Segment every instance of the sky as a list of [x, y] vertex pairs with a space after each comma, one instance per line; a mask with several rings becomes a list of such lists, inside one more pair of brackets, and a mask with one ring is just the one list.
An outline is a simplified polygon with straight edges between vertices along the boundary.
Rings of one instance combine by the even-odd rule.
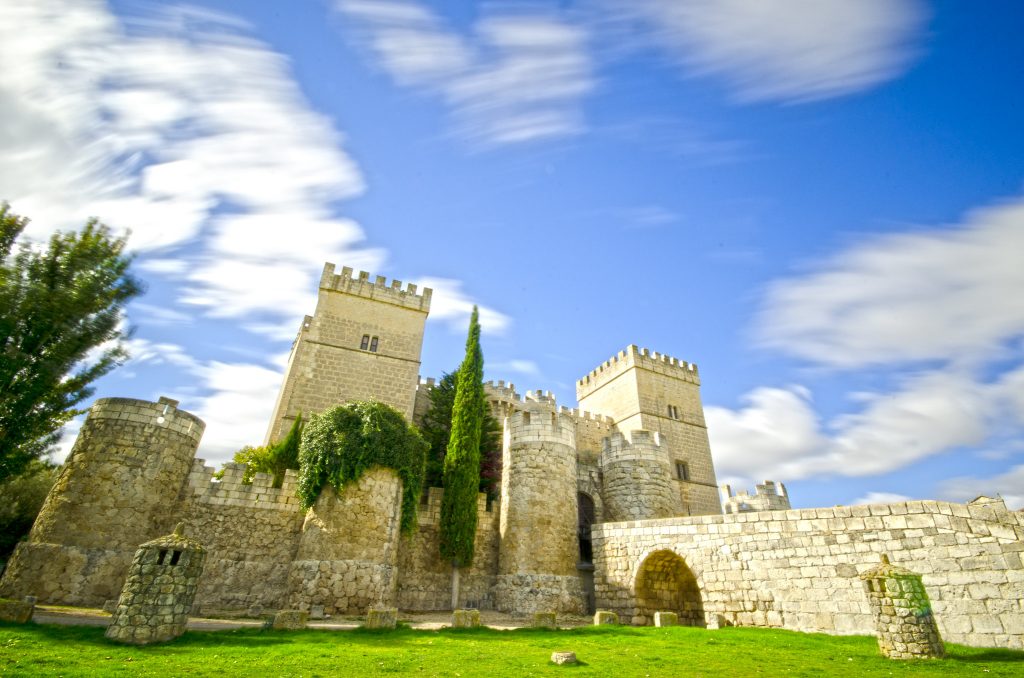
[[[219, 465], [242, 445], [262, 443], [294, 334], [313, 306], [324, 261], [434, 288], [422, 359], [423, 377], [457, 368], [472, 304], [480, 306], [487, 377], [554, 392], [560, 404], [575, 406], [574, 381], [631, 343], [698, 364], [717, 479], [746, 489], [767, 478], [786, 483], [794, 508], [923, 498], [962, 501], [999, 493], [1013, 509], [1024, 507], [1024, 45], [1024, 4], [1008, 0], [976, 4], [906, 0], [574, 0], [508, 3], [407, 0], [198, 1], [190, 4], [85, 0], [0, 0], [0, 198], [32, 221], [27, 235], [40, 240], [95, 216], [119, 232], [129, 228], [134, 270], [148, 291], [128, 308], [130, 361], [97, 383], [95, 397], [174, 398], [208, 423], [198, 456]], [[81, 419], [69, 426], [57, 458], [69, 450]]]

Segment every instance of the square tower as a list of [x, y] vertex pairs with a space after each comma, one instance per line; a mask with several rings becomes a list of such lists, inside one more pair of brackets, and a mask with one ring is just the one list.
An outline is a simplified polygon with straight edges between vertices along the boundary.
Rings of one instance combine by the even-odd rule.
[[347, 402], [372, 399], [390, 404], [412, 421], [425, 322], [429, 311], [432, 292], [429, 288], [417, 294], [417, 285], [409, 284], [404, 290], [399, 280], [388, 283], [382, 275], [371, 281], [369, 273], [361, 272], [354, 278], [352, 268], [344, 267], [340, 275], [335, 274], [335, 265], [327, 262], [320, 280], [317, 305], [313, 316], [305, 316], [291, 351], [284, 380], [267, 433], [266, 442], [276, 441], [286, 434], [298, 413], [307, 416]]
[[679, 489], [682, 508], [690, 515], [718, 514], [722, 512], [700, 395], [700, 383], [697, 366], [668, 356], [630, 345], [577, 382], [576, 390], [580, 408], [611, 417], [620, 431], [628, 436], [631, 431], [642, 429], [659, 433], [667, 464]]

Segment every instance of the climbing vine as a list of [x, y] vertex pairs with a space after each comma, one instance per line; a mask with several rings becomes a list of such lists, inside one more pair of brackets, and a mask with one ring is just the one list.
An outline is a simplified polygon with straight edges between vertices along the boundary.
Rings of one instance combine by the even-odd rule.
[[299, 454], [299, 472], [298, 495], [303, 508], [308, 509], [315, 503], [325, 485], [329, 485], [340, 491], [346, 485], [359, 479], [365, 471], [376, 465], [395, 470], [403, 484], [401, 530], [408, 533], [416, 527], [416, 512], [424, 478], [425, 454], [428, 446], [416, 429], [408, 424], [400, 413], [386, 404], [374, 401], [362, 401], [338, 406], [310, 418], [304, 427]]

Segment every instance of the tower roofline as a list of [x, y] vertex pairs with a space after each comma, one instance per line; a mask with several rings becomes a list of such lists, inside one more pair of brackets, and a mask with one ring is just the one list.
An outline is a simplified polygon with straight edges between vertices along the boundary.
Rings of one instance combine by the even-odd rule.
[[654, 351], [631, 344], [577, 381], [576, 390], [578, 399], [584, 398], [620, 375], [633, 368], [644, 369], [699, 385], [699, 374], [697, 365]]
[[377, 275], [371, 281], [371, 275], [365, 271], [359, 271], [357, 276], [353, 278], [353, 268], [343, 267], [340, 274], [335, 273], [336, 265], [327, 261], [324, 267], [318, 289], [344, 293], [384, 302], [428, 313], [432, 296], [432, 288], [423, 288], [418, 294], [418, 285], [409, 282], [403, 290], [403, 282], [396, 279], [389, 283], [386, 277]]

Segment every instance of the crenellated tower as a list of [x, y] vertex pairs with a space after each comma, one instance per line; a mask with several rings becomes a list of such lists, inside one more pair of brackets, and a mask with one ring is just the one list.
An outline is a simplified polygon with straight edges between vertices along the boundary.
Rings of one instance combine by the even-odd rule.
[[659, 434], [658, 448], [665, 468], [679, 496], [680, 515], [721, 514], [721, 508], [700, 395], [700, 380], [696, 365], [631, 345], [576, 382], [577, 397], [581, 408], [610, 416], [620, 431], [648, 431]]
[[389, 282], [381, 275], [371, 281], [369, 272], [359, 272], [356, 277], [348, 266], [336, 275], [334, 264], [326, 263], [320, 280], [317, 305], [313, 316], [305, 316], [292, 348], [283, 385], [277, 401], [266, 438], [268, 442], [284, 437], [298, 413], [313, 414], [345, 402], [373, 399], [392, 405], [412, 421], [415, 403], [425, 322], [429, 311], [432, 292], [428, 287], [418, 293], [417, 286], [410, 283], [404, 289], [400, 280]]
[[495, 596], [496, 607], [503, 611], [522, 613], [553, 610], [569, 613], [582, 613], [586, 605], [577, 570], [578, 545], [577, 536], [577, 476], [574, 420], [556, 409], [553, 401], [544, 396], [531, 400], [529, 395], [521, 410], [515, 411], [505, 420], [501, 495], [499, 560]]
[[682, 510], [680, 493], [675, 485], [667, 459], [672, 456], [663, 451], [659, 433], [642, 430], [630, 431], [628, 438], [620, 432], [615, 432], [605, 439], [600, 461], [603, 477], [603, 497], [605, 504], [605, 518], [609, 521], [623, 521], [665, 518], [681, 515]]

